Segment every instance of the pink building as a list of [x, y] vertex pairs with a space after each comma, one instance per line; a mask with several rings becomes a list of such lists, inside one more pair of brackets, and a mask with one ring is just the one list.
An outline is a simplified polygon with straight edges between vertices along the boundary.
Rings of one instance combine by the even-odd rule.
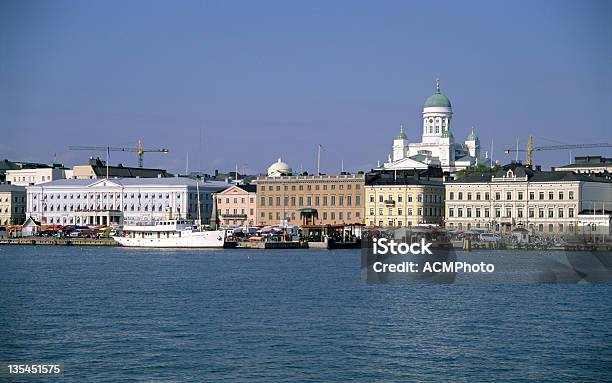
[[234, 185], [216, 194], [218, 221], [220, 226], [225, 227], [235, 227], [247, 225], [252, 226], [257, 225], [256, 193], [256, 185]]

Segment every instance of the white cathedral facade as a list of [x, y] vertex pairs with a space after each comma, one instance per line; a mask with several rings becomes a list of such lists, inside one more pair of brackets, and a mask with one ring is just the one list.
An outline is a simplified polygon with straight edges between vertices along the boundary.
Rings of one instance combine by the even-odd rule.
[[456, 143], [451, 129], [451, 123], [453, 114], [450, 100], [440, 92], [439, 80], [437, 81], [435, 93], [427, 99], [424, 105], [422, 115], [422, 142], [409, 143], [408, 139], [402, 126], [399, 134], [393, 142], [393, 151], [388, 160], [381, 168], [387, 170], [425, 169], [429, 166], [441, 166], [443, 170], [453, 173], [473, 165], [484, 164], [488, 161], [481, 157], [479, 140], [473, 128], [464, 143]]

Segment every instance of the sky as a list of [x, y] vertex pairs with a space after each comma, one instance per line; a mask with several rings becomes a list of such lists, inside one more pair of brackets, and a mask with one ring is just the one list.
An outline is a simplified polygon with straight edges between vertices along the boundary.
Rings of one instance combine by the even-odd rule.
[[[436, 77], [453, 104], [453, 131], [456, 141], [463, 141], [473, 125], [480, 138], [483, 151], [493, 149], [493, 158], [505, 164], [516, 157], [502, 153], [504, 148], [524, 147], [529, 133], [534, 135], [536, 145], [612, 142], [612, 2], [608, 1], [314, 1], [16, 1], [0, 0], [0, 159], [62, 163], [71, 166], [105, 152], [70, 151], [69, 145], [120, 146], [135, 147], [139, 139], [149, 148], [169, 148], [169, 154], [145, 153], [144, 166], [166, 168], [172, 172], [185, 172], [188, 152], [190, 171], [238, 170], [259, 174], [280, 157], [296, 170], [316, 172], [317, 145], [322, 144], [321, 171], [330, 174], [345, 171], [369, 170], [390, 154], [392, 141], [403, 124], [410, 142], [420, 142], [422, 105], [434, 91]], [[537, 152], [535, 162], [546, 167], [567, 164], [571, 155], [612, 155], [611, 149]], [[136, 154], [111, 152], [111, 163], [136, 166]]]

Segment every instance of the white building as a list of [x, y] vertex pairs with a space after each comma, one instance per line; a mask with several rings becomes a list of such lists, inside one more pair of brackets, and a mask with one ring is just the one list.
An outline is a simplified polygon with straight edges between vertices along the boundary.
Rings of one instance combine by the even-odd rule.
[[62, 179], [68, 178], [66, 172], [69, 172], [68, 177], [71, 175], [71, 170], [57, 167], [50, 168], [36, 168], [28, 169], [6, 170], [6, 182], [18, 186], [29, 186]]
[[[178, 177], [168, 178], [134, 178], [89, 180], [85, 179], [64, 179], [27, 187], [27, 215], [42, 223], [86, 225], [103, 225], [120, 224], [124, 221], [147, 221], [163, 219], [171, 212], [173, 218], [197, 219], [197, 204], [196, 181], [188, 178]], [[209, 224], [213, 204], [212, 194], [228, 187], [224, 182], [211, 181], [199, 183], [202, 224]]]
[[480, 142], [473, 128], [463, 144], [456, 143], [451, 129], [453, 112], [450, 101], [440, 90], [439, 81], [437, 81], [435, 93], [427, 99], [424, 105], [422, 115], [422, 142], [410, 143], [402, 126], [399, 134], [393, 142], [392, 154], [382, 168], [389, 170], [425, 169], [429, 166], [441, 166], [444, 171], [454, 172], [487, 161], [480, 155]]
[[601, 177], [561, 172], [535, 171], [518, 163], [506, 166], [496, 174], [473, 174], [466, 177], [445, 182], [446, 195], [445, 200], [445, 222], [447, 228], [464, 230], [474, 228], [484, 228], [508, 233], [517, 226], [528, 230], [533, 234], [553, 234], [574, 235], [582, 224], [579, 212], [609, 209], [612, 205], [612, 179], [608, 177]]

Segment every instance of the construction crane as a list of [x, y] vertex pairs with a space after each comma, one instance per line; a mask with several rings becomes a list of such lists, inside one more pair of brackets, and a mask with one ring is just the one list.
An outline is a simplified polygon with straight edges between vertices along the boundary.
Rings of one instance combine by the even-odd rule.
[[504, 150], [505, 154], [520, 152], [526, 152], [526, 165], [531, 166], [533, 162], [533, 154], [535, 151], [554, 150], [564, 150], [586, 148], [595, 148], [612, 147], [612, 145], [607, 143], [580, 144], [553, 145], [551, 146], [533, 146], [533, 136], [529, 135], [526, 149], [508, 149]]
[[163, 148], [157, 149], [144, 149], [142, 145], [142, 141], [140, 139], [136, 148], [117, 147], [105, 146], [70, 146], [69, 149], [71, 150], [106, 151], [108, 156], [110, 151], [116, 151], [137, 153], [138, 159], [138, 167], [141, 168], [143, 167], [143, 154], [147, 152], [168, 153], [168, 149]]

